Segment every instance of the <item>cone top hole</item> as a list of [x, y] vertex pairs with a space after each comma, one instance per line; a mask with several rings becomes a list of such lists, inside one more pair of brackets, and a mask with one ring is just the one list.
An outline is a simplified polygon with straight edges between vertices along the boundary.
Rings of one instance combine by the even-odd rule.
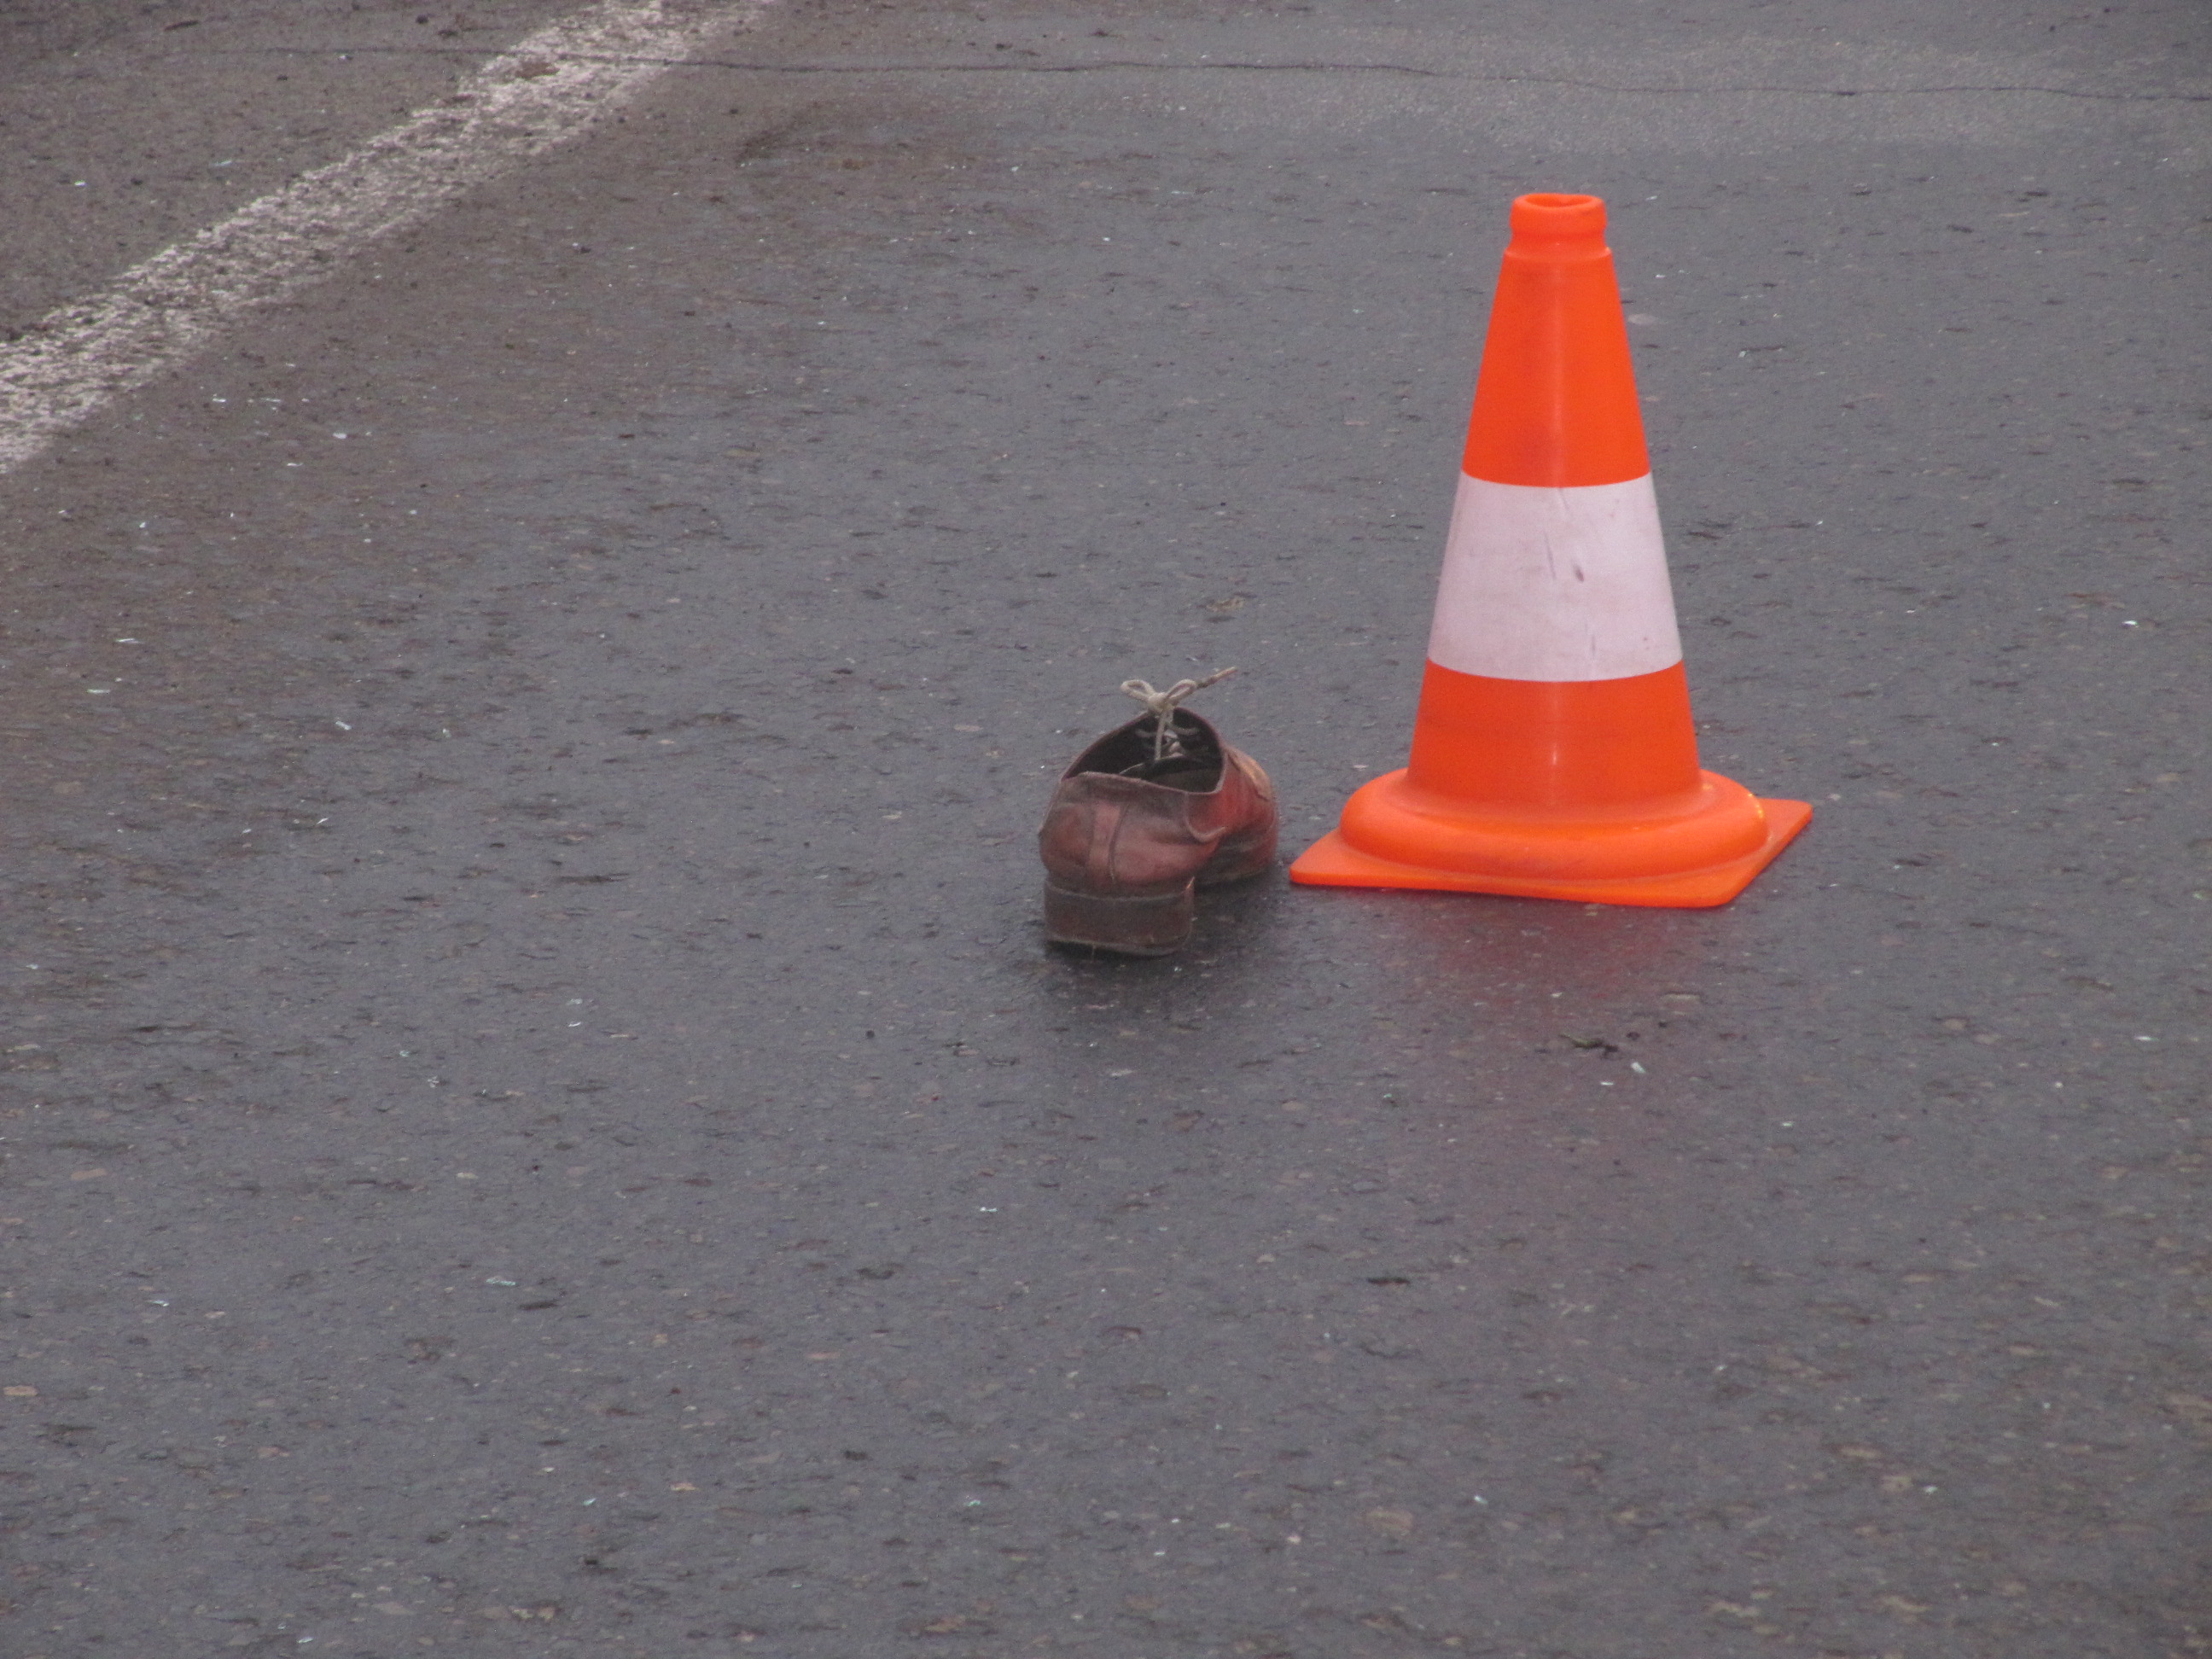
[[1596, 242], [1601, 240], [1606, 223], [1606, 207], [1601, 198], [1588, 194], [1536, 193], [1521, 197], [1512, 203], [1510, 219], [1514, 240], [1524, 243]]

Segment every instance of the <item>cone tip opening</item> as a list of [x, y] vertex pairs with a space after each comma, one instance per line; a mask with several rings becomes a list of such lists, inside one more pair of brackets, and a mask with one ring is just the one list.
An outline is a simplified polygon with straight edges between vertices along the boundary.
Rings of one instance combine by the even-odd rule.
[[1513, 243], [1525, 249], [1534, 247], [1562, 251], [1571, 247], [1601, 248], [1607, 216], [1603, 200], [1593, 195], [1545, 192], [1523, 195], [1513, 200], [1510, 215]]

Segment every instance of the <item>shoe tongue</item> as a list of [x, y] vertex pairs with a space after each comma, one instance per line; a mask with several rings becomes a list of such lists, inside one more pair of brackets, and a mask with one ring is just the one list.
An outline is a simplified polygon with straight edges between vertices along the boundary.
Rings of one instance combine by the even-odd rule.
[[1154, 762], [1147, 761], [1125, 769], [1121, 775], [1166, 787], [1193, 791], [1210, 790], [1218, 780], [1221, 765], [1218, 758], [1186, 755]]
[[1200, 791], [1215, 787], [1222, 763], [1218, 745], [1209, 730], [1192, 716], [1176, 711], [1172, 743], [1182, 750], [1155, 760], [1158, 735], [1153, 720], [1141, 719], [1115, 731], [1085, 753], [1084, 770]]

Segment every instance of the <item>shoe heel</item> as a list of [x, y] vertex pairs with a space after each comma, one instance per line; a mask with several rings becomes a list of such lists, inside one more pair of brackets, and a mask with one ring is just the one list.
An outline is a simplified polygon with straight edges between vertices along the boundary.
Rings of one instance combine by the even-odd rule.
[[1043, 895], [1046, 937], [1054, 943], [1081, 945], [1134, 956], [1162, 956], [1172, 953], [1186, 941], [1192, 928], [1195, 908], [1191, 886], [1166, 895], [1130, 896], [1091, 895], [1064, 890], [1048, 883]]

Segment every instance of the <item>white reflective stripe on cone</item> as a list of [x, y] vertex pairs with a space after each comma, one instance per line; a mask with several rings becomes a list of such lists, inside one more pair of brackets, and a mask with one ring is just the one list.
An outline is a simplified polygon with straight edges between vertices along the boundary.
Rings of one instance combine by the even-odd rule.
[[1428, 655], [1439, 666], [1472, 675], [1531, 681], [1571, 682], [1630, 678], [1673, 666], [1682, 656], [1651, 477], [1613, 484], [1557, 488], [1496, 483], [1462, 475], [1446, 547]]

